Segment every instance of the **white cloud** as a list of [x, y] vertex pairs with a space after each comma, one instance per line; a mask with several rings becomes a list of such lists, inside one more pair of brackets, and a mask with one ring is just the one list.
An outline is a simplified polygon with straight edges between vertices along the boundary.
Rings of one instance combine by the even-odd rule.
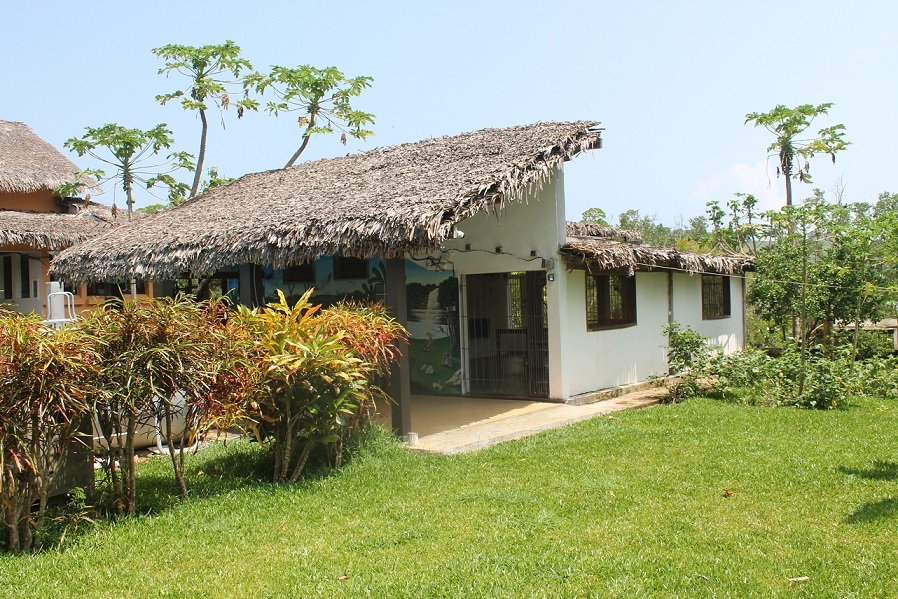
[[699, 182], [690, 196], [690, 204], [704, 208], [706, 202], [718, 200], [723, 206], [736, 193], [753, 194], [758, 200], [758, 211], [777, 209], [785, 205], [785, 190], [783, 178], [776, 178], [776, 166], [772, 164], [768, 165], [765, 160], [754, 165], [739, 163], [735, 164], [726, 171]]

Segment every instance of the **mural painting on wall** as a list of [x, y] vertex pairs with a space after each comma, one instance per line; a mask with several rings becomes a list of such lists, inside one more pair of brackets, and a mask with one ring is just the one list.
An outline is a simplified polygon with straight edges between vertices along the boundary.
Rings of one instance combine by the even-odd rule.
[[409, 357], [410, 363], [411, 393], [418, 394], [461, 395], [462, 383], [461, 356], [459, 339], [458, 280], [451, 271], [436, 271], [427, 269], [412, 261], [406, 261], [406, 292], [408, 312], [407, 318], [410, 335]]
[[340, 264], [333, 258], [328, 257], [317, 260], [313, 263], [284, 269], [263, 268], [264, 302], [277, 301], [277, 289], [282, 290], [288, 303], [294, 303], [310, 288], [314, 289], [311, 299], [316, 304], [327, 307], [341, 300], [372, 301], [383, 301], [385, 297], [385, 265], [381, 259], [353, 260], [347, 265], [349, 261], [345, 260]]

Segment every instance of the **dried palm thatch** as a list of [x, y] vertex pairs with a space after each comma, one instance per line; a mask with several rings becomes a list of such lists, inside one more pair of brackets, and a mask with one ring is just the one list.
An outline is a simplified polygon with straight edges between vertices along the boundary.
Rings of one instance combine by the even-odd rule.
[[591, 223], [568, 221], [566, 224], [566, 232], [568, 236], [582, 236], [616, 240], [634, 243], [643, 243], [643, 236], [639, 231], [619, 228]]
[[580, 152], [599, 147], [601, 131], [595, 121], [561, 123], [553, 122], [501, 129], [490, 129], [370, 151], [362, 154], [310, 162], [284, 169], [252, 174], [206, 192], [178, 207], [145, 220], [140, 226], [123, 228], [63, 252], [53, 262], [52, 271], [60, 277], [82, 281], [126, 281], [133, 277], [145, 280], [174, 278], [187, 270], [199, 276], [244, 263], [282, 267], [333, 254], [363, 258], [403, 256], [407, 251], [430, 250], [454, 235], [454, 224], [479, 212], [498, 210], [505, 202], [520, 202], [550, 179], [556, 167]]
[[560, 248], [560, 254], [569, 268], [584, 269], [592, 273], [607, 272], [631, 274], [637, 271], [649, 271], [663, 269], [679, 270], [691, 273], [712, 273], [726, 275], [738, 275], [754, 269], [754, 262], [750, 256], [740, 255], [722, 255], [681, 252], [673, 248], [659, 248], [623, 242], [606, 238], [569, 236], [565, 245]]
[[[30, 193], [45, 190], [52, 190], [65, 183], [72, 183], [75, 179], [75, 175], [80, 169], [53, 146], [39, 137], [24, 123], [0, 120], [0, 192], [15, 193]], [[95, 182], [90, 180], [88, 187], [93, 189]]]
[[97, 204], [93, 204], [83, 208], [76, 214], [64, 213], [0, 210], [0, 246], [11, 245], [23, 245], [51, 250], [59, 250], [93, 238], [108, 231], [122, 221], [116, 219], [109, 207]]

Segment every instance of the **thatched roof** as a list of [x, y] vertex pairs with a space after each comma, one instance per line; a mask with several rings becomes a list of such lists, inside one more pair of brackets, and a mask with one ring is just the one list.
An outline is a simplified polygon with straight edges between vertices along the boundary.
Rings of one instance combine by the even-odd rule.
[[607, 226], [591, 223], [568, 221], [566, 224], [566, 234], [569, 236], [579, 236], [592, 237], [638, 243], [642, 243], [643, 237], [639, 231]]
[[712, 273], [728, 275], [737, 275], [754, 270], [754, 262], [750, 256], [740, 255], [723, 255], [682, 252], [674, 248], [659, 248], [620, 241], [613, 239], [597, 237], [573, 236], [569, 235], [567, 241], [559, 250], [567, 266], [576, 269], [584, 269], [591, 273], [616, 272], [631, 274], [637, 271], [648, 271], [662, 269], [678, 270], [693, 273]]
[[454, 234], [454, 224], [479, 212], [498, 209], [503, 203], [522, 201], [527, 192], [536, 190], [550, 178], [556, 166], [585, 150], [600, 147], [600, 130], [596, 121], [560, 123], [552, 122], [502, 129], [490, 129], [375, 150], [356, 155], [304, 163], [289, 168], [248, 175], [144, 221], [140, 226], [123, 228], [63, 252], [52, 263], [53, 272], [61, 277], [83, 281], [125, 281], [133, 277], [148, 280], [171, 279], [188, 270], [199, 276], [244, 262], [279, 267], [329, 255], [393, 257], [412, 251], [434, 248]]
[[0, 210], [0, 246], [20, 244], [52, 250], [59, 250], [93, 238], [112, 229], [116, 225], [126, 221], [127, 217], [120, 214], [116, 217], [108, 207], [100, 204], [91, 204], [75, 214], [66, 213]]
[[80, 170], [77, 166], [53, 146], [39, 137], [24, 123], [0, 120], [0, 192], [15, 193], [30, 193], [43, 190], [52, 190], [60, 185], [74, 181], [74, 174]]

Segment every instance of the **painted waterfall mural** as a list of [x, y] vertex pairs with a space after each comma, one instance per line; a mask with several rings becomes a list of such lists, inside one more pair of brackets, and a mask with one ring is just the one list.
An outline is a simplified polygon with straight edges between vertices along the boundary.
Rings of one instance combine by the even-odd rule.
[[459, 295], [458, 280], [452, 271], [429, 270], [412, 261], [406, 261], [406, 286], [410, 340], [409, 354], [411, 371], [411, 393], [416, 394], [456, 395], [461, 393], [462, 376], [460, 355], [458, 299]]

